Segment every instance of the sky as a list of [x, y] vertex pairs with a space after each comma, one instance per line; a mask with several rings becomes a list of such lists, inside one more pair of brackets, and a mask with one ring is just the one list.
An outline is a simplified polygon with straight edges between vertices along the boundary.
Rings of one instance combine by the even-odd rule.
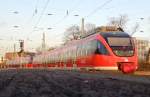
[[[19, 40], [24, 40], [25, 42], [25, 50], [28, 51], [34, 51], [37, 47], [41, 46], [42, 40], [42, 33], [44, 32], [46, 35], [46, 43], [49, 47], [56, 46], [62, 44], [63, 36], [64, 33], [67, 28], [72, 25], [81, 25], [81, 18], [85, 18], [85, 24], [87, 23], [91, 23], [96, 25], [97, 26], [107, 25], [110, 17], [117, 17], [121, 15], [121, 14], [125, 14], [127, 15], [129, 20], [127, 24], [128, 32], [129, 34], [136, 22], [140, 24], [139, 30], [132, 36], [137, 37], [142, 37], [146, 39], [150, 39], [150, 32], [149, 34], [150, 28], [150, 10], [149, 3], [150, 5], [150, 0], [0, 0], [0, 13], [1, 11], [0, 18], [0, 56], [3, 56], [5, 52], [13, 51], [14, 47], [14, 43], [16, 45], [16, 49], [19, 50]], [[145, 18], [142, 21], [141, 18]], [[74, 16], [77, 15], [79, 16]]]

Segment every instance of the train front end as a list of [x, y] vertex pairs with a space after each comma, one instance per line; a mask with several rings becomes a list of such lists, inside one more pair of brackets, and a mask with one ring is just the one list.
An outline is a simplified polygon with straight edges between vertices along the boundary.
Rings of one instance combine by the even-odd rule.
[[110, 54], [109, 57], [110, 58], [109, 63], [110, 65], [114, 65], [115, 66], [124, 73], [131, 73], [138, 69], [137, 51], [135, 45], [133, 41], [132, 37], [130, 37], [127, 33], [123, 32], [112, 32], [110, 33], [105, 33], [101, 34], [105, 41], [107, 46], [106, 46]]
[[132, 39], [131, 37], [124, 34], [125, 35], [123, 35], [119, 37], [118, 36], [116, 37], [107, 37], [107, 41], [113, 53], [114, 59], [115, 57], [114, 61], [117, 63], [118, 69], [125, 73], [127, 73], [134, 72], [137, 68], [138, 65], [137, 60], [137, 52]]
[[101, 70], [119, 70], [123, 72], [124, 73], [132, 73], [137, 70], [138, 66], [137, 53], [136, 47], [135, 45], [132, 37], [121, 29], [121, 30], [117, 28], [113, 27], [104, 27], [103, 26], [104, 30], [102, 28], [98, 29], [98, 34], [96, 38], [97, 44], [97, 48], [93, 58], [93, 64], [94, 68]]

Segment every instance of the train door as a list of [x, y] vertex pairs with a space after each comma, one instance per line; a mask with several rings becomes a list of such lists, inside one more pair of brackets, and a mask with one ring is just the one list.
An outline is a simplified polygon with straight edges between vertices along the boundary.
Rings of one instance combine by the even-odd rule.
[[109, 68], [111, 64], [110, 62], [112, 62], [109, 60], [112, 60], [110, 55], [107, 49], [104, 44], [100, 41], [97, 41], [97, 47], [94, 57], [93, 62], [95, 67], [99, 68], [100, 69], [109, 69]]

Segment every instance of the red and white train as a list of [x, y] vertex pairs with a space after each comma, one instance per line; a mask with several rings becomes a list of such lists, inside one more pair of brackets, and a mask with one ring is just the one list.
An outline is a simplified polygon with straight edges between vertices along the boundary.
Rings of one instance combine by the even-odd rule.
[[[78, 69], [97, 70], [120, 70], [125, 73], [129, 73], [133, 72], [138, 68], [137, 53], [133, 40], [130, 35], [126, 33], [115, 28], [109, 27], [105, 27], [105, 30], [97, 30], [96, 33], [89, 35], [82, 39], [73, 41], [67, 44], [56, 49], [50, 51], [44, 52], [41, 54], [35, 55], [35, 56], [31, 58], [17, 59], [20, 60], [15, 63], [16, 60], [10, 60], [5, 63], [9, 67], [17, 67], [36, 68], [45, 67], [53, 69]], [[18, 62], [22, 62], [21, 64]]]

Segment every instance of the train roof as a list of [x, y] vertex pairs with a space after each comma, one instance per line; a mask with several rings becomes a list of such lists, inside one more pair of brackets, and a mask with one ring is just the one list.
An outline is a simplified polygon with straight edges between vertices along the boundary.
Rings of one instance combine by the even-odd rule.
[[89, 37], [93, 35], [95, 35], [99, 34], [104, 37], [118, 37], [116, 36], [121, 37], [130, 37], [130, 35], [128, 33], [124, 32], [124, 31], [121, 27], [113, 26], [103, 26], [95, 28], [92, 32], [83, 34], [83, 37], [82, 35], [81, 39]]
[[99, 32], [101, 36], [102, 35], [104, 37], [130, 37], [130, 35], [128, 33], [124, 32]]
[[110, 37], [130, 37], [130, 35], [122, 30], [118, 29], [120, 30], [116, 30], [116, 27], [115, 30], [111, 31], [106, 31], [105, 33], [105, 29], [103, 30], [104, 29], [100, 30], [99, 29], [94, 31], [91, 33], [84, 35], [86, 36], [80, 37], [82, 38], [78, 40], [74, 40], [70, 42], [68, 42], [68, 43], [64, 45], [54, 49], [50, 51], [45, 52], [41, 54], [37, 54], [36, 56], [39, 56], [45, 54], [55, 53], [55, 52], [59, 53], [59, 51], [66, 50], [64, 49], [68, 48], [71, 44], [73, 48], [76, 44], [81, 43], [87, 41], [94, 40], [92, 39], [97, 39], [97, 36], [100, 35], [105, 38]]

